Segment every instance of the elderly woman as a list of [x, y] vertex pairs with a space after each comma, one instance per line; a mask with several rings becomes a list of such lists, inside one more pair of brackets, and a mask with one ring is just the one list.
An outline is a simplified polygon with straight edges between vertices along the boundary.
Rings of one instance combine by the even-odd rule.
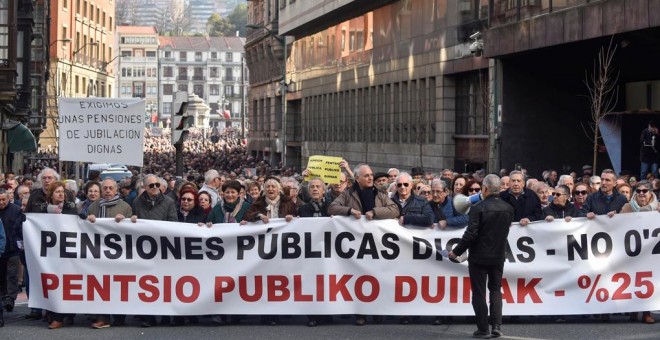
[[206, 225], [210, 228], [213, 224], [222, 223], [239, 223], [244, 220], [250, 204], [246, 202], [240, 197], [241, 183], [235, 180], [223, 182], [222, 188], [223, 200], [219, 201], [208, 216], [206, 220]]
[[582, 205], [586, 202], [587, 197], [592, 191], [591, 192], [591, 187], [589, 186], [585, 183], [580, 183], [576, 185], [575, 186], [573, 191], [572, 202], [578, 210], [580, 209]]
[[183, 188], [178, 194], [178, 207], [177, 211], [178, 221], [186, 223], [192, 223], [196, 224], [205, 222], [207, 217], [202, 208], [197, 205], [198, 196], [195, 190], [190, 188]]
[[464, 196], [469, 196], [477, 194], [480, 194], [481, 190], [481, 186], [479, 182], [475, 181], [474, 179], [470, 179], [462, 188], [461, 194], [466, 195]]
[[82, 201], [77, 204], [78, 213], [80, 214], [87, 215], [89, 207], [91, 206], [91, 204], [98, 200], [101, 195], [101, 186], [98, 182], [94, 181], [90, 181], [85, 185], [84, 190], [86, 197], [86, 199]]
[[[46, 193], [46, 211], [51, 214], [65, 214], [76, 215], [78, 214], [75, 203], [66, 201], [67, 196], [65, 186], [62, 182], [57, 181], [50, 184]], [[50, 329], [58, 329], [64, 326], [64, 318], [73, 318], [73, 314], [63, 314], [54, 312], [50, 312], [50, 321], [48, 327]]]
[[261, 187], [259, 183], [255, 181], [249, 181], [246, 183], [247, 189], [247, 195], [246, 199], [249, 203], [253, 203], [254, 202], [258, 199], [261, 194]]
[[551, 222], [556, 218], [563, 218], [566, 222], [570, 222], [573, 217], [577, 217], [579, 209], [576, 208], [569, 200], [570, 188], [565, 185], [560, 185], [555, 188], [553, 200], [547, 207], [543, 208], [542, 213], [546, 221]]
[[452, 184], [453, 193], [452, 197], [459, 194], [463, 194], [463, 188], [466, 184], [467, 182], [466, 178], [462, 176], [457, 176], [454, 180]]
[[618, 185], [617, 187], [617, 191], [621, 194], [625, 196], [628, 201], [630, 201], [632, 196], [632, 192], [633, 190], [631, 186], [627, 183], [624, 182], [624, 183]]
[[[657, 198], [652, 189], [652, 185], [647, 181], [640, 181], [630, 201], [623, 206], [620, 213], [642, 212], [655, 211], [660, 211], [660, 206]], [[649, 324], [656, 323], [649, 311], [642, 312], [642, 322]], [[638, 313], [631, 313], [631, 321], [637, 321]]]
[[267, 224], [271, 218], [284, 218], [289, 223], [297, 213], [295, 204], [290, 198], [283, 194], [282, 187], [279, 181], [274, 178], [269, 178], [264, 184], [264, 195], [252, 204], [246, 213], [242, 223], [260, 221]]
[[208, 217], [209, 213], [210, 214], [213, 207], [211, 205], [212, 199], [211, 195], [207, 192], [203, 191], [198, 193], [197, 198], [198, 196], [198, 205]]

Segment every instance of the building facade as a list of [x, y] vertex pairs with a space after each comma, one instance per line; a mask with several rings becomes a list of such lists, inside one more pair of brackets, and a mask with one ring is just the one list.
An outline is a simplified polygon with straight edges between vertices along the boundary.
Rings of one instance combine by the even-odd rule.
[[[620, 169], [635, 167], [639, 133], [649, 118], [658, 114], [658, 73], [653, 60], [657, 60], [660, 13], [656, 0], [558, 0], [536, 1], [474, 0], [325, 1], [323, 6], [303, 1], [249, 1], [249, 22], [253, 28], [248, 34], [246, 48], [248, 64], [252, 74], [250, 100], [250, 152], [276, 162], [283, 160], [289, 165], [304, 167], [310, 155], [321, 154], [344, 157], [352, 164], [367, 162], [379, 171], [395, 165], [406, 170], [419, 165], [433, 172], [447, 167], [465, 173], [485, 167], [489, 171], [522, 166], [535, 175], [550, 167], [567, 171], [592, 163], [594, 146], [592, 128], [598, 124], [606, 136], [596, 144], [599, 165]], [[612, 118], [593, 123], [585, 77], [592, 69], [599, 50], [611, 43], [618, 47], [614, 64], [618, 73]], [[286, 69], [282, 68], [281, 59], [286, 60]]]
[[50, 58], [47, 108], [47, 128], [41, 139], [40, 147], [45, 149], [57, 147], [57, 138], [58, 97], [111, 97], [114, 89], [114, 69], [111, 62], [116, 55], [115, 44], [115, 1], [94, 1], [80, 0], [72, 1], [62, 0], [60, 1], [51, 1], [50, 21], [49, 32], [50, 36], [49, 51]]
[[149, 124], [158, 124], [158, 91], [159, 85], [158, 60], [159, 37], [158, 32], [154, 26], [117, 26], [117, 40], [118, 56], [116, 60], [117, 69], [116, 80], [116, 98], [142, 98], [145, 102], [145, 121]]
[[160, 86], [159, 104], [160, 120], [166, 122], [172, 115], [174, 95], [177, 91], [184, 91], [199, 96], [210, 108], [209, 125], [205, 126], [199, 122], [195, 124], [200, 127], [223, 127], [228, 126], [241, 127], [241, 119], [243, 112], [241, 90], [247, 80], [242, 74], [247, 74], [242, 66], [244, 38], [238, 37], [160, 37], [159, 62]]

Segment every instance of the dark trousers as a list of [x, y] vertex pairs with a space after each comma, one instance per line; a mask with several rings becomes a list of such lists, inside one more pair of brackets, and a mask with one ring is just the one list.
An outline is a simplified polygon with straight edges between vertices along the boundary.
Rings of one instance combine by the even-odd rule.
[[18, 279], [18, 268], [20, 264], [19, 255], [15, 255], [10, 257], [6, 256], [0, 257], [0, 296], [2, 299], [2, 305], [10, 304], [13, 306], [19, 292]]
[[[482, 265], [469, 263], [469, 271], [472, 293], [472, 303], [475, 314], [476, 322], [478, 329], [482, 331], [488, 331], [488, 327], [489, 323], [493, 325], [501, 325], [502, 321], [502, 301], [501, 284], [504, 262], [500, 264], [492, 265]], [[489, 310], [486, 298], [486, 287], [488, 287], [490, 304], [490, 321], [489, 318]]]

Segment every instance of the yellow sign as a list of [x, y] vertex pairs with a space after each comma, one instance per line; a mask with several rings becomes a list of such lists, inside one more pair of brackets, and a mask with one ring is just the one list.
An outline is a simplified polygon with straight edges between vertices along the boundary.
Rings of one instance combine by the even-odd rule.
[[340, 174], [341, 172], [339, 164], [343, 159], [340, 157], [332, 157], [328, 156], [314, 155], [309, 158], [307, 168], [309, 175], [305, 177], [305, 181], [308, 181], [319, 176], [326, 184], [340, 184]]

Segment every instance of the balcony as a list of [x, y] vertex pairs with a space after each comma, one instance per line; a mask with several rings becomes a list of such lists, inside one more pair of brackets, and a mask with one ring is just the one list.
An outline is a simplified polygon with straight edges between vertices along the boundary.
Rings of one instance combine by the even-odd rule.
[[206, 81], [206, 77], [204, 76], [198, 75], [194, 75], [192, 78], [193, 81]]
[[179, 81], [189, 81], [189, 77], [186, 75], [180, 75], [176, 77], [176, 80]]
[[240, 82], [241, 80], [241, 78], [239, 77], [232, 77], [234, 76], [229, 77], [225, 76], [222, 80], [225, 82]]

